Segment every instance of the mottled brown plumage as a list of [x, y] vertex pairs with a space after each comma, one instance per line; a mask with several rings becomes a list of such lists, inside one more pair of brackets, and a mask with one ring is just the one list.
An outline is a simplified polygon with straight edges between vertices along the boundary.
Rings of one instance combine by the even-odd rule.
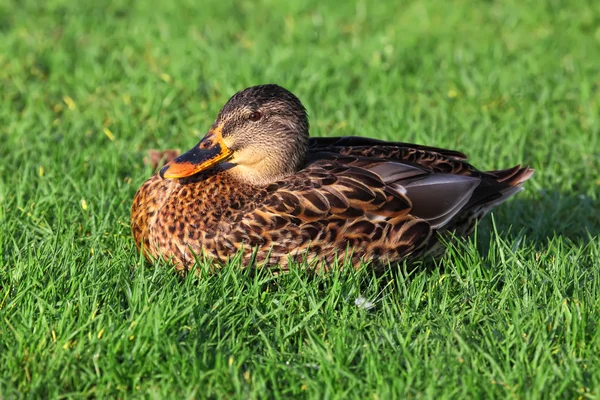
[[224, 262], [241, 252], [245, 266], [254, 261], [286, 269], [290, 261], [308, 261], [316, 267], [330, 267], [336, 258], [350, 257], [353, 265], [368, 262], [377, 267], [425, 255], [437, 257], [444, 252], [438, 238], [450, 232], [459, 236], [470, 235], [476, 221], [492, 208], [520, 190], [522, 185], [533, 173], [532, 169], [518, 166], [505, 170], [481, 173], [468, 163], [464, 154], [454, 151], [398, 142], [388, 142], [358, 137], [326, 138], [308, 138], [308, 120], [300, 101], [288, 91], [275, 85], [265, 85], [246, 89], [238, 93], [225, 105], [205, 138], [189, 152], [175, 159], [141, 186], [133, 202], [131, 222], [135, 242], [149, 259], [163, 258], [173, 261], [178, 269], [188, 269], [198, 257]]

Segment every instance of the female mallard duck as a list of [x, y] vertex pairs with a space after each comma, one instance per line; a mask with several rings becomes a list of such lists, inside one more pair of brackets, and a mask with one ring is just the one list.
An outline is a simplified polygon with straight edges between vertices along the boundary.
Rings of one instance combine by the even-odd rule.
[[253, 260], [286, 269], [290, 261], [320, 261], [325, 268], [337, 257], [350, 257], [353, 265], [371, 261], [376, 267], [424, 255], [439, 256], [443, 251], [438, 235], [451, 232], [459, 236], [470, 235], [476, 221], [491, 209], [522, 189], [522, 185], [533, 173], [532, 168], [516, 166], [505, 170], [482, 172], [471, 166], [461, 152], [398, 142], [389, 142], [359, 137], [309, 138], [309, 125], [305, 109], [297, 97], [278, 85], [264, 85], [248, 88], [234, 95], [221, 110], [208, 133], [195, 147], [166, 165], [140, 187], [133, 202], [131, 224], [136, 245], [150, 259], [161, 258], [174, 261], [178, 269], [189, 269], [198, 255], [224, 261], [241, 251], [247, 263]]

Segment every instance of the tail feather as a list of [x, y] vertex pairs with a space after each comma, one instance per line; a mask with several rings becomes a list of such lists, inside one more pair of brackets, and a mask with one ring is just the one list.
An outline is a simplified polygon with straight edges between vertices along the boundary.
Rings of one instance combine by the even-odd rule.
[[490, 171], [486, 173], [487, 176], [483, 178], [481, 184], [474, 192], [469, 202], [463, 210], [481, 208], [487, 212], [496, 206], [504, 202], [517, 193], [523, 190], [522, 185], [534, 174], [533, 168], [517, 166], [503, 170]]
[[490, 171], [488, 173], [497, 177], [497, 182], [503, 183], [508, 186], [512, 187], [521, 185], [531, 177], [535, 171], [535, 170], [527, 166], [522, 168], [520, 164], [516, 166], [508, 169], [502, 170]]

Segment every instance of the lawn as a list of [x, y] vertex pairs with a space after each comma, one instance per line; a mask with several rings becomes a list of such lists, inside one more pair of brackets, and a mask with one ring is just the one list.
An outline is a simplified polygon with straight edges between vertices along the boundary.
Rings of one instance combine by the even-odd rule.
[[[600, 392], [600, 2], [577, 0], [442, 1], [239, 1], [1, 1], [0, 9], [0, 398], [96, 397], [259, 398], [305, 397], [310, 398], [597, 398]], [[538, 170], [522, 192], [479, 225], [476, 236], [452, 246], [438, 268], [406, 272], [402, 266], [378, 278], [365, 268], [314, 276], [300, 266], [281, 277], [267, 271], [243, 272], [235, 261], [218, 273], [181, 278], [165, 265], [151, 265], [140, 259], [130, 234], [129, 215], [134, 192], [153, 172], [142, 161], [148, 149], [189, 148], [206, 132], [221, 106], [238, 90], [259, 83], [277, 83], [297, 93], [309, 111], [313, 136], [357, 135], [414, 142], [465, 151], [477, 168], [491, 169], [525, 163]]]

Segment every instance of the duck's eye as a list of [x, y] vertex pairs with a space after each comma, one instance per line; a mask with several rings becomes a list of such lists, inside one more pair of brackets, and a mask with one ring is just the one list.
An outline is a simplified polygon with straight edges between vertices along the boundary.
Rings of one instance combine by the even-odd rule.
[[260, 112], [256, 111], [250, 114], [248, 118], [250, 119], [248, 120], [255, 122], [261, 119], [262, 115]]

